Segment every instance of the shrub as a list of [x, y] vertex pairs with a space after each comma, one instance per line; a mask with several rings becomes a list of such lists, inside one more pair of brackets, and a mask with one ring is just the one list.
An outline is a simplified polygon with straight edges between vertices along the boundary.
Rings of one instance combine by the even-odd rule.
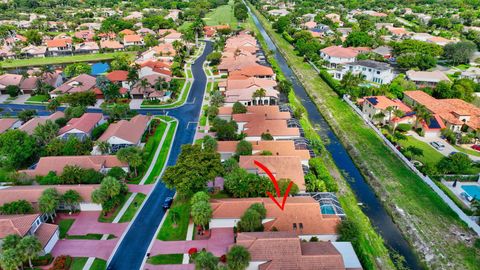
[[309, 164], [310, 168], [317, 179], [322, 180], [325, 182], [326, 189], [330, 192], [337, 192], [338, 190], [338, 185], [333, 177], [329, 174], [328, 170], [325, 166], [320, 158], [313, 158], [309, 160]]
[[269, 133], [262, 133], [261, 136], [261, 140], [272, 140], [274, 139], [272, 135]]
[[57, 119], [56, 118], [55, 122], [60, 128], [65, 126], [67, 124], [68, 120], [66, 118], [62, 117]]
[[0, 208], [0, 214], [5, 215], [28, 214], [34, 212], [33, 206], [27, 201], [25, 200], [18, 200], [12, 202], [3, 204]]
[[43, 266], [48, 265], [52, 262], [53, 258], [51, 254], [49, 253], [42, 256], [40, 256], [33, 260], [32, 261], [33, 266]]
[[43, 176], [41, 176], [37, 178], [37, 182], [41, 185], [56, 185], [60, 183], [60, 180], [56, 173], [52, 171], [51, 171], [46, 175], [42, 177]]
[[107, 122], [100, 125], [99, 125], [92, 130], [92, 140], [97, 140], [107, 129], [109, 125], [109, 123]]
[[397, 131], [402, 132], [406, 132], [412, 129], [412, 125], [410, 124], [405, 123], [401, 123], [400, 125], [399, 123], [396, 129]]
[[8, 85], [7, 87], [6, 85], [5, 92], [11, 97], [15, 97], [19, 95], [20, 94], [20, 90], [19, 86], [13, 85]]
[[49, 269], [52, 270], [66, 270], [70, 269], [70, 266], [72, 262], [72, 258], [70, 256], [66, 255], [61, 255], [63, 256], [56, 257], [54, 261], [53, 266]]
[[338, 81], [335, 80], [327, 71], [323, 70], [321, 70], [320, 73], [319, 72], [321, 78], [338, 94], [340, 94], [339, 91], [340, 86]]
[[242, 114], [247, 112], [247, 108], [241, 103], [239, 102], [235, 102], [233, 105], [233, 106], [232, 110], [233, 114]]

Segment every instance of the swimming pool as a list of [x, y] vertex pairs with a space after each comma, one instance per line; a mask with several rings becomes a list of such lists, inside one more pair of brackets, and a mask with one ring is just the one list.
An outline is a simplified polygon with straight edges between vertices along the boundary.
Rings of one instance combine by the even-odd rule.
[[467, 194], [473, 198], [480, 200], [480, 186], [474, 185], [464, 185], [460, 187], [467, 193]]
[[333, 206], [329, 205], [321, 205], [321, 213], [324, 214], [333, 215], [335, 214], [335, 210], [334, 210]]

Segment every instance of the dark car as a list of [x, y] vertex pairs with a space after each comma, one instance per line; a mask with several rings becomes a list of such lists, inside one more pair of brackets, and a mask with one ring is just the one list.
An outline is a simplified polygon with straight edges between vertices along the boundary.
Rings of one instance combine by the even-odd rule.
[[173, 198], [171, 197], [167, 197], [164, 202], [163, 204], [163, 208], [165, 209], [169, 209], [172, 204], [173, 200]]

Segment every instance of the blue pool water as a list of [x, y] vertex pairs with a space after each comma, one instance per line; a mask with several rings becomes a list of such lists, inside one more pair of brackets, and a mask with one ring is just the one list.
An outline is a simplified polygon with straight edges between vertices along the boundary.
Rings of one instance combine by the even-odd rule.
[[333, 206], [329, 205], [323, 205], [322, 204], [321, 209], [322, 214], [326, 214], [333, 215], [335, 214], [335, 210], [334, 210]]
[[480, 200], [480, 186], [474, 185], [464, 185], [460, 187], [467, 193], [467, 194], [473, 198], [477, 198], [475, 199]]
[[108, 71], [110, 67], [108, 63], [103, 62], [99, 62], [92, 65], [92, 70], [91, 75], [96, 76], [100, 75], [107, 72]]

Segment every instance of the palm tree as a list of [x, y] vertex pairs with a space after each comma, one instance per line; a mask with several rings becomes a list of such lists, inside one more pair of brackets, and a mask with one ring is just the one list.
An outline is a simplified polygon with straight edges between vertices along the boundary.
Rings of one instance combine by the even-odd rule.
[[2, 269], [7, 270], [17, 270], [19, 266], [21, 266], [23, 262], [19, 253], [17, 249], [9, 249], [4, 251], [1, 255], [0, 260], [0, 265]]
[[161, 90], [163, 88], [163, 84], [165, 80], [163, 77], [158, 77], [157, 79], [156, 77], [154, 88], [157, 90]]
[[52, 140], [57, 137], [59, 126], [51, 120], [47, 120], [44, 124], [41, 124], [36, 127], [35, 128], [32, 135], [36, 140], [39, 145], [45, 145], [49, 143]]
[[150, 84], [146, 78], [142, 78], [140, 81], [140, 87], [143, 91], [144, 96], [147, 90], [150, 86]]
[[60, 103], [56, 98], [54, 99], [53, 99], [47, 104], [46, 109], [49, 111], [54, 112], [56, 111], [59, 106], [60, 108]]
[[199, 18], [197, 18], [193, 23], [191, 27], [195, 34], [195, 45], [198, 46], [198, 36], [203, 32], [204, 24], [203, 20]]
[[[252, 95], [252, 99], [253, 98], [257, 101], [257, 105], [259, 104], [259, 100], [262, 101], [262, 97], [263, 99], [266, 95], [266, 90], [262, 88], [259, 88], [261, 89], [257, 89]], [[262, 104], [263, 106], [263, 101]]]
[[59, 204], [60, 200], [60, 196], [55, 188], [48, 188], [43, 191], [38, 201], [40, 210], [43, 213], [49, 215], [53, 222], [54, 218], [55, 210], [56, 210]]
[[[393, 113], [394, 117], [399, 118], [403, 117], [405, 114], [402, 110], [398, 109], [394, 110]], [[398, 121], [396, 121], [395, 123], [394, 121], [393, 128], [393, 133], [395, 133], [395, 131], [398, 125]]]
[[82, 199], [81, 195], [76, 191], [74, 190], [67, 190], [64, 195], [63, 193], [62, 199], [69, 207], [72, 212], [74, 211], [74, 206], [76, 206]]
[[393, 106], [388, 106], [386, 109], [386, 110], [388, 113], [388, 121], [390, 122], [392, 119], [392, 114], [395, 109]]
[[345, 92], [346, 93], [352, 96], [353, 92], [354, 89], [365, 80], [362, 74], [354, 74], [350, 71], [348, 71], [343, 77], [340, 83], [341, 88], [343, 88]]
[[196, 256], [194, 260], [196, 270], [213, 270], [217, 269], [218, 262], [218, 258], [213, 255], [212, 253], [205, 251], [200, 251]]
[[202, 201], [195, 203], [192, 207], [191, 211], [192, 219], [195, 224], [202, 226], [203, 230], [205, 227], [209, 222], [212, 217], [212, 210], [211, 206], [209, 202]]
[[30, 268], [32, 268], [33, 270], [32, 259], [38, 256], [38, 253], [42, 251], [42, 246], [39, 240], [34, 236], [29, 235], [27, 236], [26, 236], [21, 240], [19, 244], [19, 248], [23, 254], [28, 260]]
[[385, 114], [382, 112], [380, 112], [378, 113], [373, 116], [373, 120], [376, 122], [380, 122], [381, 121], [382, 123], [385, 117]]
[[125, 162], [129, 164], [129, 166], [134, 168], [135, 176], [137, 176], [137, 169], [143, 162], [142, 154], [142, 150], [138, 147], [126, 147], [128, 148], [123, 148], [118, 151], [116, 155], [119, 160], [123, 162]]
[[175, 40], [172, 44], [173, 47], [176, 52], [179, 53], [183, 47], [183, 45], [179, 40]]
[[130, 87], [132, 86], [138, 81], [139, 77], [138, 72], [139, 66], [137, 64], [133, 67], [132, 67], [128, 70], [127, 79], [128, 84]]
[[422, 119], [428, 125], [430, 124], [430, 120], [432, 116], [432, 115], [428, 109], [423, 105], [419, 104], [417, 104], [413, 109], [416, 114], [416, 116], [415, 127], [417, 128]]
[[419, 156], [423, 156], [423, 151], [422, 149], [411, 145], [406, 148], [406, 151], [410, 153], [411, 154], [411, 158], [414, 159], [414, 157]]
[[228, 251], [227, 256], [227, 265], [228, 269], [242, 270], [247, 269], [248, 266], [251, 258], [249, 251], [244, 247], [243, 246], [235, 245]]
[[109, 142], [107, 141], [97, 141], [96, 144], [98, 147], [102, 155], [110, 153], [111, 149], [111, 146]]

